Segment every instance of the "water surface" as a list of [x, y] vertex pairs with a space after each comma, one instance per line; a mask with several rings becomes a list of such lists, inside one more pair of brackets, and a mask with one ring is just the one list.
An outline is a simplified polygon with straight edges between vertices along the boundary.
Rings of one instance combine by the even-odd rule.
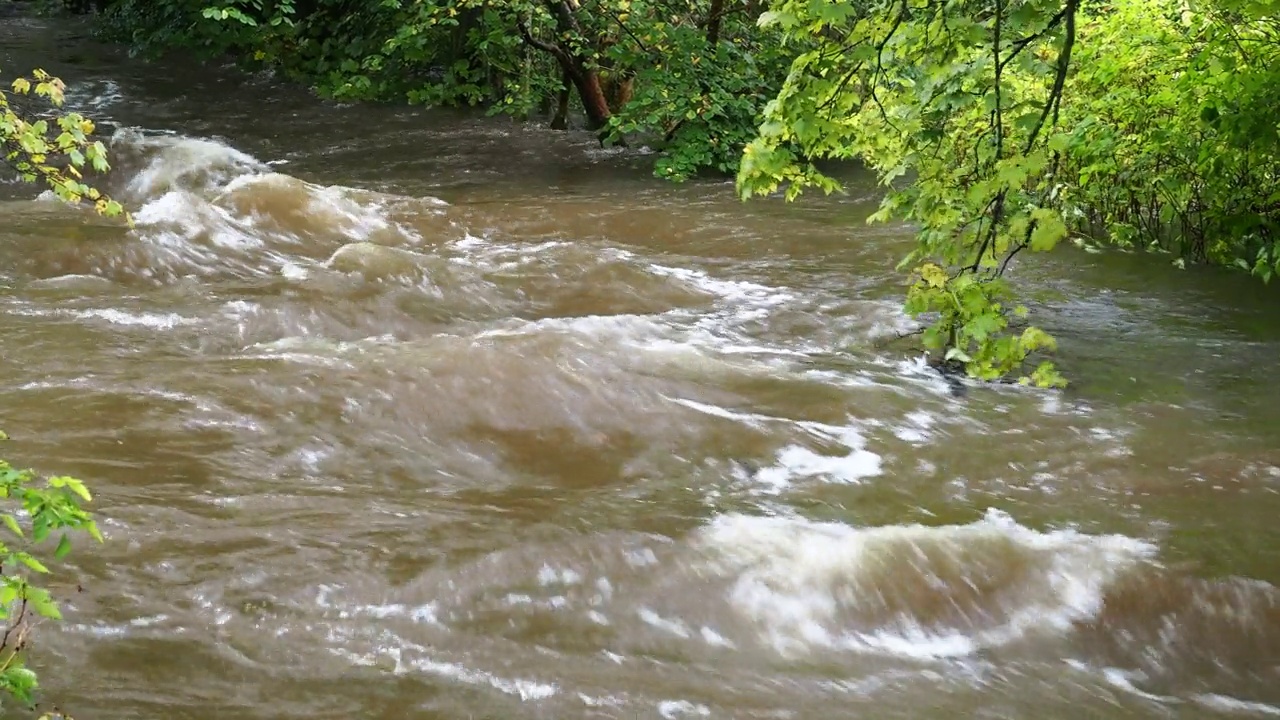
[[672, 185], [650, 178], [644, 152], [602, 149], [588, 137], [469, 115], [326, 103], [272, 79], [175, 61], [148, 65], [92, 43], [78, 26], [8, 19], [0, 30], [0, 68], [46, 67], [68, 80], [70, 103], [114, 127], [112, 189], [136, 211], [134, 230], [35, 198], [35, 190], [7, 182], [0, 207], [0, 416], [15, 460], [90, 481], [108, 543], [79, 549], [58, 583], [68, 622], [42, 627], [33, 657], [52, 699], [82, 718], [894, 718], [1266, 717], [1280, 715], [1280, 387], [1271, 382], [1280, 348], [1276, 291], [1227, 273], [1173, 270], [1158, 258], [1074, 253], [1023, 260], [1017, 275], [1040, 320], [1062, 340], [1068, 392], [973, 386], [958, 394], [894, 339], [914, 326], [898, 309], [901, 279], [892, 266], [912, 241], [906, 229], [864, 225], [877, 200], [872, 182], [855, 174], [846, 197], [741, 204], [722, 180]]

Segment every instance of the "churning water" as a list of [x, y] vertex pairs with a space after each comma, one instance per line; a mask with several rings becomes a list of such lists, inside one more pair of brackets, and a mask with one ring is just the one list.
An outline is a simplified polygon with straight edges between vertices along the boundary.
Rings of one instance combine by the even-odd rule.
[[69, 81], [71, 102], [114, 124], [112, 190], [135, 211], [132, 230], [6, 184], [0, 218], [2, 425], [14, 436], [5, 453], [43, 470], [75, 473], [92, 483], [108, 543], [79, 549], [59, 584], [68, 621], [41, 628], [33, 657], [53, 699], [82, 718], [891, 718], [1280, 717], [1280, 390], [1267, 380], [1280, 354], [1280, 315], [1274, 293], [1231, 276], [1171, 271], [1157, 259], [1074, 255], [1025, 261], [1018, 272], [1039, 316], [1065, 343], [1064, 369], [1079, 382], [1065, 394], [975, 385], [958, 394], [894, 340], [914, 325], [898, 311], [894, 263], [911, 239], [902, 228], [865, 227], [875, 190], [857, 175], [843, 199], [739, 204], [723, 181], [667, 186], [648, 177], [643, 154], [598, 149], [588, 139], [508, 123], [417, 111], [328, 105], [271, 80], [173, 63], [146, 66], [32, 21], [5, 21], [0, 67], [48, 66]]

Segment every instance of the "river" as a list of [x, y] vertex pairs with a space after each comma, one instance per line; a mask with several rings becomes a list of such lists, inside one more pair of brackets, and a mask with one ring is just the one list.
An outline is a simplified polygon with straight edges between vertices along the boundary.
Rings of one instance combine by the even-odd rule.
[[0, 65], [7, 73], [42, 65], [67, 80], [69, 104], [113, 126], [110, 188], [135, 211], [134, 230], [38, 198], [30, 186], [0, 184], [0, 423], [12, 436], [4, 455], [43, 471], [77, 474], [90, 484], [107, 543], [78, 546], [54, 581], [67, 621], [40, 626], [31, 656], [51, 700], [83, 719], [495, 718], [1220, 718], [1280, 716], [1280, 390], [1280, 309], [1276, 290], [1229, 272], [1175, 269], [1159, 258], [1067, 250], [1021, 261], [1016, 274], [1038, 320], [1062, 340], [1061, 367], [1075, 382], [1064, 393], [1000, 386], [950, 387], [893, 338], [913, 325], [899, 312], [900, 278], [892, 266], [912, 241], [906, 229], [864, 224], [877, 199], [873, 182], [854, 173], [847, 196], [740, 204], [726, 181], [668, 185], [651, 177], [644, 152], [601, 149], [587, 137], [468, 114], [329, 104], [271, 78], [175, 60], [148, 64], [92, 42], [80, 25], [7, 18], [0, 27]]

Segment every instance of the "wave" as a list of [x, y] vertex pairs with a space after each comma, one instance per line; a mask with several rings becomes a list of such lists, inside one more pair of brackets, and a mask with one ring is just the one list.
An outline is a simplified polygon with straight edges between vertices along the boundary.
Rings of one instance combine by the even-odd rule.
[[966, 656], [1042, 633], [1063, 633], [1100, 612], [1107, 587], [1150, 560], [1157, 549], [1150, 543], [1118, 535], [1091, 536], [1071, 530], [1039, 532], [1020, 525], [1004, 512], [990, 509], [982, 519], [971, 524], [942, 526], [900, 525], [864, 528], [785, 517], [721, 516], [699, 533], [696, 542], [709, 555], [709, 570], [728, 580], [727, 600], [735, 612], [753, 622], [771, 647], [788, 656], [814, 647], [880, 653], [916, 659]]

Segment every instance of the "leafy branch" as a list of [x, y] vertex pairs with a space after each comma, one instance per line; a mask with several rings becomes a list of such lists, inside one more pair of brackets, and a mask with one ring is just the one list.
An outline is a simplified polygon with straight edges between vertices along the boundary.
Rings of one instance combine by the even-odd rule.
[[64, 101], [65, 84], [42, 70], [36, 70], [29, 76], [20, 76], [13, 80], [8, 91], [0, 89], [0, 159], [24, 181], [42, 183], [58, 197], [71, 204], [90, 202], [98, 213], [106, 216], [127, 215], [119, 203], [84, 182], [84, 173], [89, 170], [105, 173], [109, 168], [106, 149], [102, 142], [93, 138], [95, 124], [78, 113], [53, 114], [42, 118], [23, 99], [41, 99], [54, 108], [60, 108]]
[[73, 534], [83, 533], [102, 543], [103, 538], [91, 514], [82, 507], [93, 498], [81, 480], [67, 476], [39, 477], [32, 470], [15, 468], [5, 460], [0, 461], [0, 520], [10, 535], [7, 542], [0, 541], [0, 622], [5, 623], [0, 639], [0, 691], [22, 704], [32, 706], [38, 686], [37, 676], [24, 662], [31, 631], [40, 619], [61, 620], [61, 611], [49, 590], [36, 582], [35, 578], [48, 575], [51, 570], [36, 556], [55, 535], [58, 540], [52, 552], [53, 559], [62, 560], [71, 552]]

